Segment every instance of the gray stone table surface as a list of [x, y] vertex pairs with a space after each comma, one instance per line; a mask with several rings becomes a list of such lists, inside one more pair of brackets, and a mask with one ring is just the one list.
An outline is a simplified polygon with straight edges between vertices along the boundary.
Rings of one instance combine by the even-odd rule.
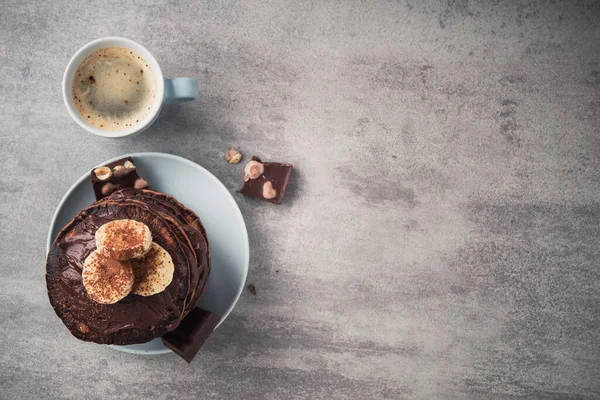
[[[600, 3], [591, 1], [519, 2], [480, 1], [205, 1], [1, 1], [0, 10], [0, 398], [159, 399], [476, 399], [487, 398], [600, 399]], [[182, 155], [206, 167], [230, 189], [247, 222], [252, 252], [248, 281], [257, 287], [256, 296], [245, 290], [235, 310], [189, 366], [175, 355], [137, 356], [78, 341], [69, 334], [48, 303], [44, 281], [45, 240], [51, 217], [61, 197], [74, 181], [94, 164], [123, 153], [157, 151]], [[159, 120], [143, 136], [117, 141], [90, 136], [72, 121], [63, 104], [60, 85], [65, 65], [76, 50], [90, 40], [111, 35], [136, 39], [154, 53], [167, 76], [197, 77], [201, 96], [195, 103], [165, 107]], [[243, 164], [232, 166], [223, 161], [223, 152], [234, 144], [249, 156], [294, 163], [293, 184], [283, 205], [277, 206], [239, 196]]]

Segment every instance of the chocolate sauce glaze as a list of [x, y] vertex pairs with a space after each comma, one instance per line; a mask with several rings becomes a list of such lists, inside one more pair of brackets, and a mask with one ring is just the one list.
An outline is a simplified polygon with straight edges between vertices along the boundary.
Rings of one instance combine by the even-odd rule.
[[[208, 252], [208, 242], [198, 217], [196, 227], [187, 221], [181, 209], [169, 202], [170, 206], [158, 200], [163, 195], [152, 198], [153, 191], [140, 191], [129, 189], [114, 194], [81, 211], [57, 236], [48, 255], [46, 279], [50, 301], [57, 314], [74, 336], [82, 340], [108, 344], [130, 344], [147, 342], [176, 328], [191, 309], [195, 307], [206, 282], [210, 268]], [[115, 304], [106, 305], [97, 303], [90, 299], [82, 284], [81, 273], [85, 258], [96, 249], [94, 235], [97, 229], [105, 223], [118, 219], [133, 219], [147, 224], [152, 232], [153, 240], [167, 250], [173, 259], [175, 267], [172, 283], [162, 292], [148, 297], [131, 294]]]

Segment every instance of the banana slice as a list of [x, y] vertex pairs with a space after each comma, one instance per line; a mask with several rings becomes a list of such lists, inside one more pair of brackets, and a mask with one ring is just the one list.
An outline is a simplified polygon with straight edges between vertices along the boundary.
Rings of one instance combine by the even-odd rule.
[[112, 304], [117, 302], [125, 297], [131, 292], [134, 282], [134, 275], [130, 261], [125, 260], [117, 260], [106, 257], [105, 255], [96, 250], [85, 259], [82, 274], [83, 284], [90, 298], [97, 303], [106, 304]]
[[140, 257], [147, 253], [152, 243], [152, 235], [148, 226], [140, 222], [129, 219], [122, 219], [109, 222], [103, 225], [96, 231], [95, 237], [97, 249], [107, 256], [119, 260], [125, 260]]
[[151, 247], [147, 254], [140, 258], [136, 258], [130, 260], [135, 278], [135, 282], [132, 291], [134, 293], [143, 296], [150, 296], [161, 292], [168, 287], [172, 280], [174, 271], [174, 264], [170, 255], [166, 250], [156, 243], [152, 243]]

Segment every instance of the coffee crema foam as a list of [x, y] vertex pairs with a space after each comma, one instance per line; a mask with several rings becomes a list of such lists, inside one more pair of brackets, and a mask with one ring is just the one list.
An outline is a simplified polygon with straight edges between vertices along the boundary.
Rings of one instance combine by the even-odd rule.
[[116, 47], [109, 47], [100, 49], [89, 55], [79, 66], [74, 76], [73, 82], [72, 99], [82, 118], [89, 124], [104, 130], [115, 131], [126, 129], [142, 121], [149, 113], [155, 101], [156, 79], [154, 74], [148, 64], [140, 55], [128, 48]]

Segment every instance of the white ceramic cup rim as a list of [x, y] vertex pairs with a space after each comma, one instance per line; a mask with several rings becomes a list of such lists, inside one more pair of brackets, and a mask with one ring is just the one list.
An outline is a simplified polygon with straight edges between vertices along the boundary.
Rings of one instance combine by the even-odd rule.
[[[163, 74], [157, 61], [147, 49], [138, 43], [129, 39], [118, 37], [104, 37], [90, 42], [79, 49], [73, 56], [69, 62], [65, 70], [62, 83], [63, 98], [67, 109], [72, 118], [84, 129], [96, 135], [108, 138], [120, 138], [129, 136], [142, 131], [149, 127], [154, 121], [161, 110], [164, 99], [165, 84]], [[87, 123], [81, 116], [73, 103], [72, 96], [72, 87], [74, 74], [81, 63], [88, 55], [101, 48], [106, 47], [123, 47], [128, 48], [142, 56], [149, 65], [153, 72], [156, 80], [156, 85], [155, 100], [148, 115], [140, 122], [131, 127], [116, 131], [104, 130], [93, 126]]]

